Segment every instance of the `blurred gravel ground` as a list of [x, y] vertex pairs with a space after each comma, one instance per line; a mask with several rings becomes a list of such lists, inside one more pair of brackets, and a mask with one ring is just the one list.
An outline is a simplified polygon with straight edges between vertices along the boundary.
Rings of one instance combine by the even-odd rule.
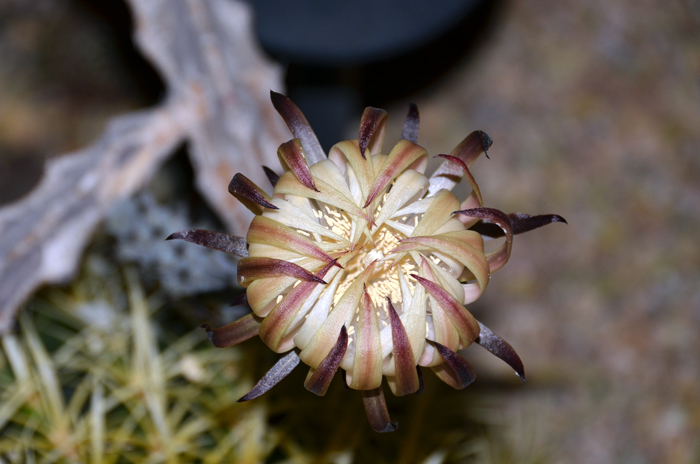
[[[446, 153], [472, 129], [483, 129], [495, 139], [488, 159], [480, 159], [473, 168], [487, 204], [509, 212], [560, 213], [570, 222], [568, 227], [555, 224], [515, 239], [512, 260], [494, 279], [474, 313], [515, 346], [528, 369], [528, 385], [509, 399], [507, 419], [519, 424], [525, 416], [534, 428], [531, 440], [548, 450], [547, 463], [700, 463], [700, 336], [700, 248], [697, 241], [700, 218], [700, 6], [697, 2], [520, 0], [506, 4], [497, 26], [478, 55], [440, 85], [415, 99], [421, 111], [421, 142], [432, 153]], [[502, 365], [477, 368], [478, 373], [499, 371], [511, 376]], [[391, 109], [390, 114], [402, 114], [404, 105]]]

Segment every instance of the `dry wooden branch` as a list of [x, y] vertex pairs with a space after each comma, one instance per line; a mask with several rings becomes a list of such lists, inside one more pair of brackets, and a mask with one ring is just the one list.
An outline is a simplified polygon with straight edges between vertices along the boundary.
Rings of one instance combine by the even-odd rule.
[[261, 186], [267, 182], [260, 165], [276, 163], [276, 147], [289, 136], [269, 102], [269, 90], [282, 90], [281, 70], [264, 58], [253, 37], [249, 7], [243, 3], [230, 0], [148, 0], [129, 0], [136, 23], [135, 41], [164, 77], [168, 93], [162, 104], [155, 108], [114, 118], [97, 142], [83, 150], [57, 158], [47, 163], [44, 176], [38, 187], [27, 197], [0, 210], [0, 332], [8, 330], [20, 305], [41, 284], [68, 280], [74, 273], [82, 251], [95, 227], [116, 200], [129, 196], [143, 186], [178, 144], [187, 139], [198, 188], [233, 233], [243, 234], [252, 216], [227, 194], [227, 185], [235, 172], [243, 172]]

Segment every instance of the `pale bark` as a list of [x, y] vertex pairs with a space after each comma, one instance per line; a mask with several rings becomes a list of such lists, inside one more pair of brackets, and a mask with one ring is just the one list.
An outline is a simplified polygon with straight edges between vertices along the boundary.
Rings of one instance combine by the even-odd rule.
[[103, 134], [94, 144], [80, 151], [55, 158], [47, 163], [44, 176], [37, 188], [21, 200], [0, 210], [0, 333], [12, 327], [15, 313], [38, 286], [68, 280], [74, 273], [91, 234], [114, 202], [132, 194], [144, 186], [177, 145], [187, 141], [198, 188], [232, 233], [244, 235], [252, 215], [227, 193], [227, 184], [236, 172], [242, 172], [259, 185], [268, 185], [260, 164], [276, 166], [276, 148], [290, 136], [270, 103], [269, 90], [282, 91], [281, 69], [264, 57], [254, 38], [249, 6], [232, 0], [129, 0], [135, 22], [135, 41], [166, 82], [167, 93], [160, 105], [154, 108], [121, 116], [112, 120]]

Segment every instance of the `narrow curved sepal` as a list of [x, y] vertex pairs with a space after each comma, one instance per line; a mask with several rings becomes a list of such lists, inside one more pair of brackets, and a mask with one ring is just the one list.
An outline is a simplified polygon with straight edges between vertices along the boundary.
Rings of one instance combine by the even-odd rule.
[[248, 300], [247, 295], [246, 293], [241, 293], [243, 294], [236, 296], [232, 302], [231, 302], [229, 306], [233, 307], [237, 306], [246, 305], [248, 304]]
[[562, 216], [554, 214], [540, 215], [533, 216], [523, 213], [512, 213], [507, 216], [510, 218], [512, 226], [513, 234], [520, 234], [542, 227], [555, 222], [561, 222], [568, 225], [568, 223]]
[[237, 279], [240, 286], [247, 287], [254, 279], [272, 277], [291, 276], [303, 281], [327, 284], [324, 280], [298, 265], [287, 261], [271, 258], [258, 257], [254, 258], [245, 258], [238, 261], [237, 274]]
[[398, 428], [398, 423], [391, 421], [381, 385], [373, 390], [362, 390], [363, 401], [368, 420], [374, 431], [381, 433], [395, 432]]
[[305, 151], [309, 165], [312, 165], [327, 158], [315, 133], [299, 108], [287, 97], [271, 90], [270, 94], [273, 105], [285, 122], [294, 137], [300, 139], [302, 145]]
[[262, 166], [264, 172], [266, 176], [274, 189], [275, 185], [276, 186], [278, 180], [279, 180], [280, 176], [278, 175], [271, 169], [266, 166]]
[[525, 382], [526, 381], [523, 363], [518, 355], [511, 345], [493, 332], [479, 321], [480, 330], [480, 334], [476, 341], [476, 343], [482, 346], [494, 355], [502, 360], [515, 370], [516, 374]]
[[[414, 251], [436, 251], [452, 257], [461, 263], [471, 272], [478, 282], [481, 296], [489, 282], [489, 264], [483, 252], [483, 241], [479, 235], [470, 231], [459, 231], [452, 233], [446, 233], [422, 237], [411, 237], [401, 240], [399, 246], [389, 252], [398, 253]], [[472, 238], [477, 238], [481, 242], [477, 244]]]
[[[471, 167], [475, 160], [483, 153], [488, 157], [487, 152], [493, 142], [490, 136], [483, 131], [477, 130], [469, 134], [450, 154], [462, 160], [467, 167]], [[437, 168], [430, 178], [430, 187], [427, 196], [431, 196], [442, 189], [451, 190], [461, 180], [462, 169], [453, 163], [445, 162]]]
[[431, 342], [445, 361], [445, 363], [432, 368], [437, 376], [446, 383], [456, 389], [464, 389], [474, 381], [476, 377], [476, 373], [470, 364], [466, 360], [456, 353], [448, 348], [436, 342]]
[[229, 193], [237, 199], [252, 212], [257, 215], [262, 214], [265, 208], [277, 210], [278, 208], [270, 202], [270, 197], [262, 189], [241, 173], [236, 173], [229, 184], [228, 189]]
[[292, 372], [295, 367], [300, 363], [300, 359], [296, 352], [292, 351], [290, 353], [279, 360], [261, 379], [252, 390], [238, 400], [238, 402], [245, 402], [261, 396], [272, 388], [283, 379]]
[[408, 140], [414, 143], [417, 143], [419, 133], [419, 129], [420, 117], [417, 105], [413, 103], [409, 103], [409, 109], [403, 127], [402, 135], [402, 139]]
[[305, 388], [309, 391], [319, 396], [324, 396], [345, 354], [348, 343], [348, 334], [345, 326], [343, 326], [338, 337], [336, 344], [320, 364], [317, 369], [310, 369], [304, 384]]
[[[316, 172], [315, 177], [315, 183], [317, 190], [313, 190], [308, 188], [303, 184], [290, 172], [285, 173], [280, 179], [275, 189], [275, 194], [290, 195], [296, 195], [332, 205], [343, 210], [348, 213], [372, 223], [372, 218], [358, 207], [354, 202], [351, 197], [347, 196], [325, 180], [318, 172], [325, 168], [324, 163], [319, 163], [315, 168]], [[334, 166], [333, 161], [328, 161]]]
[[[524, 213], [511, 213], [507, 215], [510, 220], [513, 234], [514, 235], [525, 233], [545, 226], [552, 223], [559, 222], [569, 224], [562, 216], [554, 214], [532, 216]], [[499, 238], [505, 235], [502, 229], [497, 225], [490, 223], [477, 223], [470, 228], [483, 236], [493, 238]]]
[[308, 238], [301, 235], [295, 230], [268, 217], [259, 215], [254, 218], [250, 225], [247, 236], [248, 243], [259, 243], [284, 249], [323, 261], [330, 262], [334, 259], [326, 253], [313, 241]]
[[361, 118], [359, 133], [358, 137], [361, 156], [366, 159], [365, 151], [369, 146], [371, 155], [380, 151], [388, 118], [388, 113], [382, 109], [371, 107], [366, 107]]
[[222, 327], [212, 329], [206, 322], [199, 327], [206, 330], [207, 336], [216, 348], [223, 348], [235, 345], [258, 335], [262, 319], [251, 313], [246, 315], [241, 318]]
[[492, 208], [473, 208], [471, 209], [457, 211], [453, 214], [460, 214], [469, 217], [478, 218], [498, 225], [502, 230], [506, 239], [504, 243], [496, 250], [487, 255], [487, 259], [489, 263], [490, 271], [492, 273], [500, 269], [506, 264], [510, 257], [512, 247], [513, 233], [510, 218], [506, 214], [499, 210]]
[[402, 396], [414, 393], [420, 389], [420, 380], [417, 373], [416, 364], [408, 336], [399, 316], [392, 304], [390, 299], [388, 299], [388, 306], [390, 317], [392, 333], [393, 351], [393, 357], [395, 365], [395, 385], [393, 389], [394, 396]]
[[481, 194], [480, 189], [475, 179], [464, 161], [456, 156], [440, 154], [435, 157], [440, 157], [450, 162], [454, 163], [462, 169], [464, 175], [467, 179], [471, 186], [473, 190], [473, 194], [478, 202], [479, 206], [483, 206], [483, 199]]
[[359, 310], [359, 317], [355, 333], [355, 354], [352, 369], [352, 379], [349, 386], [353, 389], [362, 390], [370, 390], [381, 386], [382, 380], [382, 366], [383, 362], [379, 324], [376, 312], [365, 286], [364, 288]]
[[434, 299], [437, 304], [447, 315], [457, 330], [460, 336], [460, 342], [464, 348], [472, 344], [479, 335], [479, 326], [476, 320], [467, 309], [446, 290], [434, 282], [415, 274], [411, 274], [427, 291]]
[[[294, 346], [292, 340], [285, 340], [291, 325], [302, 306], [318, 283], [317, 281], [304, 281], [292, 289], [271, 311], [262, 321], [259, 333], [261, 340], [273, 350], [277, 352], [283, 352]], [[337, 263], [337, 258], [323, 267], [316, 276], [317, 280], [321, 280], [331, 268]], [[286, 345], [291, 342], [291, 346]]]
[[425, 148], [407, 140], [401, 140], [395, 146], [385, 160], [377, 176], [370, 192], [367, 200], [363, 208], [368, 207], [380, 193], [382, 193], [391, 181], [415, 162], [422, 158], [428, 157]]
[[296, 138], [280, 145], [277, 153], [281, 163], [289, 168], [297, 179], [308, 188], [318, 192], [316, 187], [300, 140]]
[[[376, 261], [370, 264], [353, 282], [334, 306], [320, 327], [300, 353], [302, 360], [308, 365], [312, 367], [317, 367], [329, 353], [337, 341], [335, 334], [340, 332], [342, 326], [348, 324], [355, 316], [355, 311], [362, 298], [365, 283], [374, 270]], [[342, 367], [347, 370], [352, 369], [352, 365]]]
[[244, 238], [226, 234], [203, 230], [195, 229], [193, 230], [185, 230], [173, 233], [165, 239], [168, 240], [180, 239], [189, 242], [235, 255], [241, 257], [247, 257], [248, 253], [247, 244]]

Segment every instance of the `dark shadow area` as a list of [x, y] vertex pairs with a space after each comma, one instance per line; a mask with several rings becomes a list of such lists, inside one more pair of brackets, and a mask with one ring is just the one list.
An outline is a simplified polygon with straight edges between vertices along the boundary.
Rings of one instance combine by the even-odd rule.
[[153, 67], [138, 51], [132, 39], [134, 28], [133, 19], [129, 9], [123, 0], [73, 0], [99, 27], [102, 33], [109, 38], [112, 46], [113, 58], [120, 66], [129, 84], [138, 94], [139, 99], [143, 106], [150, 106], [158, 102], [164, 94], [165, 85], [157, 71]]
[[41, 179], [44, 161], [60, 154], [80, 149], [98, 137], [109, 118], [125, 112], [154, 105], [162, 98], [165, 90], [164, 83], [156, 71], [137, 50], [131, 38], [134, 26], [129, 8], [122, 0], [48, 0], [41, 2], [7, 2], [0, 6], [0, 46], [3, 62], [0, 71], [0, 121], [3, 125], [0, 135], [0, 169], [2, 180], [0, 205], [13, 202], [30, 192]]
[[[343, 138], [344, 126], [358, 118], [365, 106], [381, 107], [407, 98], [433, 85], [476, 51], [496, 24], [503, 4], [502, 0], [461, 1], [443, 2], [454, 10], [452, 17], [439, 17], [439, 4], [425, 10], [411, 3], [402, 11], [400, 4], [388, 0], [380, 3], [387, 18], [382, 19], [362, 17], [363, 9], [380, 11], [378, 6], [358, 5], [347, 18], [312, 0], [296, 1], [294, 5], [308, 9], [274, 8], [278, 3], [270, 0], [250, 0], [257, 13], [257, 25], [263, 47], [276, 60], [287, 65], [287, 94], [303, 110], [325, 149]], [[361, 27], [356, 35], [367, 35], [377, 41], [373, 47], [345, 30], [353, 26]], [[390, 29], [379, 34], [370, 28], [380, 24]], [[426, 18], [410, 18], [422, 12]], [[422, 37], [421, 41], [411, 40], [413, 36]], [[409, 30], [391, 29], [409, 26]], [[342, 1], [338, 9], [344, 11]]]

